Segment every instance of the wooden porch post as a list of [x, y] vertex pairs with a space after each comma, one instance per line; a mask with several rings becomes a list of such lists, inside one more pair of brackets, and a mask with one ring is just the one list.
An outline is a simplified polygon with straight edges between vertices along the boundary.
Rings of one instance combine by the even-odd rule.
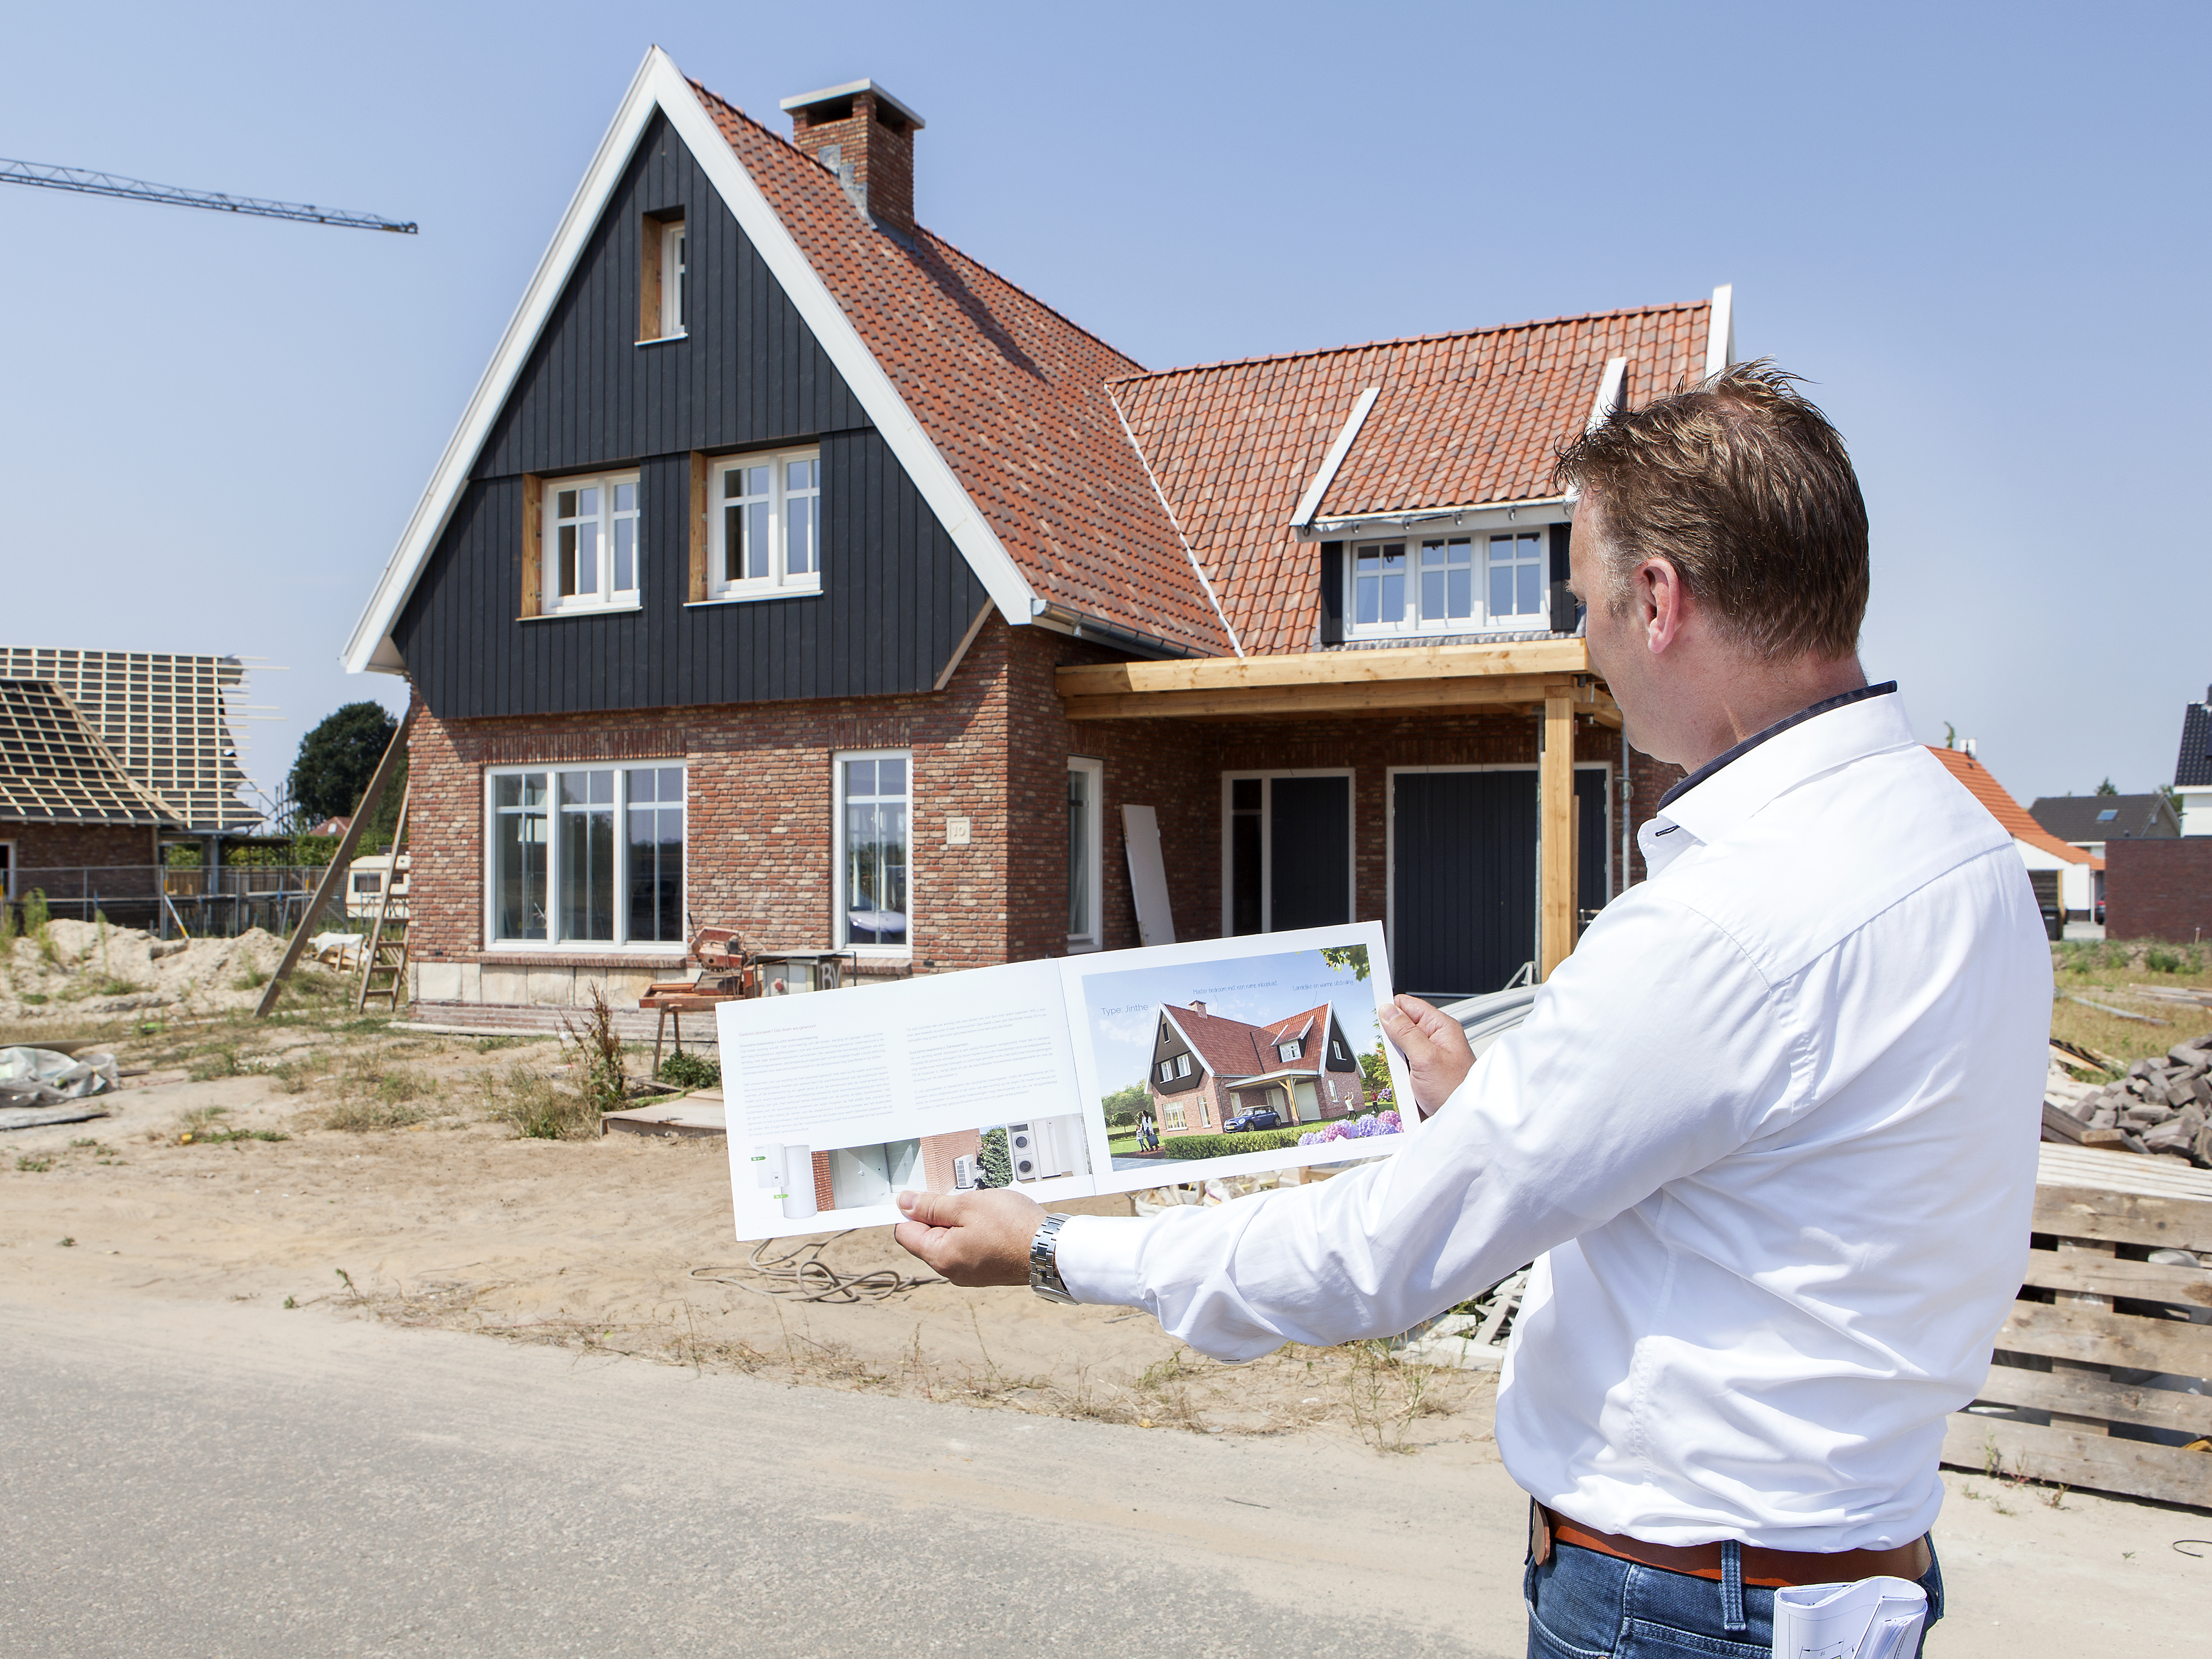
[[1570, 696], [1561, 689], [1547, 695], [1543, 707], [1539, 774], [1540, 851], [1540, 977], [1547, 980], [1573, 948], [1577, 911], [1573, 757], [1574, 709]]

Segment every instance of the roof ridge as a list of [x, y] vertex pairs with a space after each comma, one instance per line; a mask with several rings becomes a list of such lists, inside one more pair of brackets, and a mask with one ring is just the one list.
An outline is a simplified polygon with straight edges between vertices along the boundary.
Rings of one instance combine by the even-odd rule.
[[1268, 353], [1244, 358], [1218, 360], [1148, 372], [1108, 382], [1113, 386], [1273, 363], [1509, 333], [1522, 330], [1550, 327], [1566, 323], [1659, 314], [1711, 307], [1711, 299], [1559, 315], [1475, 329], [1455, 330], [1365, 341], [1329, 347]]
[[[1113, 345], [1097, 332], [959, 246], [941, 234], [916, 222], [917, 234], [1025, 299], [1137, 370], [1137, 374], [1117, 379], [1139, 378], [1154, 371], [1147, 370], [1135, 359]], [[695, 78], [685, 77], [696, 94], [713, 101], [767, 138], [787, 148], [800, 161], [811, 161], [788, 137], [771, 129]], [[884, 234], [871, 220], [871, 227]], [[1112, 380], [1101, 384], [1119, 383]]]

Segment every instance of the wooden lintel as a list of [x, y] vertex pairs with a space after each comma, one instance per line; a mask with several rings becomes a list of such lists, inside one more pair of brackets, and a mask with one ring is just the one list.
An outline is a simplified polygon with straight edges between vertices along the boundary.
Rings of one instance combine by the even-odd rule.
[[1590, 672], [1586, 643], [1578, 637], [1527, 641], [1294, 653], [1236, 659], [1212, 658], [1071, 666], [1056, 671], [1057, 689], [1066, 698], [1303, 686], [1589, 675]]
[[[1382, 683], [1365, 682], [1164, 691], [1106, 696], [1063, 696], [1065, 712], [1071, 720], [1358, 713], [1431, 708], [1509, 708], [1538, 706], [1547, 697], [1571, 698], [1577, 694], [1570, 683], [1522, 677]], [[1570, 708], [1604, 719], [1607, 713], [1594, 702], [1570, 702]]]

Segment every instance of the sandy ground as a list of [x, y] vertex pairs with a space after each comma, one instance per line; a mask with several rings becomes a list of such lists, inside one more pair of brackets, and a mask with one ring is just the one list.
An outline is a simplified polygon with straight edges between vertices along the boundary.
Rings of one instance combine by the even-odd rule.
[[[42, 939], [27, 937], [0, 957], [0, 1020], [18, 1023], [123, 1015], [203, 1016], [253, 1007], [284, 950], [284, 941], [258, 927], [234, 939], [181, 939], [165, 945], [146, 932], [59, 919], [48, 924]], [[323, 977], [311, 963], [307, 971], [319, 981]]]
[[[1019, 1290], [969, 1291], [910, 1279], [918, 1267], [878, 1231], [827, 1243], [821, 1259], [848, 1276], [876, 1273], [898, 1287], [884, 1298], [843, 1304], [774, 1297], [729, 1235], [727, 1161], [720, 1140], [520, 1139], [497, 1113], [562, 1064], [558, 1044], [399, 1036], [376, 1021], [308, 1013], [258, 1027], [234, 1018], [106, 1027], [125, 1064], [148, 1068], [100, 1120], [0, 1137], [0, 1308], [241, 1304], [279, 1322], [367, 1321], [487, 1334], [502, 1340], [786, 1383], [1185, 1432], [1266, 1437], [1489, 1470], [1510, 1504], [1492, 1440], [1492, 1376], [1396, 1363], [1370, 1348], [1285, 1351], [1245, 1367], [1223, 1366], [1183, 1351], [1143, 1316], [1110, 1309], [1056, 1309]], [[2212, 1535], [2212, 1515], [1955, 1474], [1939, 1535], [1962, 1606], [1932, 1651], [2060, 1654], [2087, 1650], [2089, 1633], [2179, 1652], [2199, 1640], [2212, 1570], [2172, 1550], [2173, 1540]]]

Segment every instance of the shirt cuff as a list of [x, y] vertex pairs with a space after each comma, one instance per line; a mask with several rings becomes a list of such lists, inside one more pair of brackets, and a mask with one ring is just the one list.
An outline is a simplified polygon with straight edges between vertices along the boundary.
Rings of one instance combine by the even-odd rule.
[[1077, 1214], [1070, 1216], [1060, 1226], [1055, 1239], [1055, 1263], [1062, 1282], [1071, 1295], [1080, 1303], [1144, 1306], [1138, 1264], [1146, 1224], [1139, 1219]]

